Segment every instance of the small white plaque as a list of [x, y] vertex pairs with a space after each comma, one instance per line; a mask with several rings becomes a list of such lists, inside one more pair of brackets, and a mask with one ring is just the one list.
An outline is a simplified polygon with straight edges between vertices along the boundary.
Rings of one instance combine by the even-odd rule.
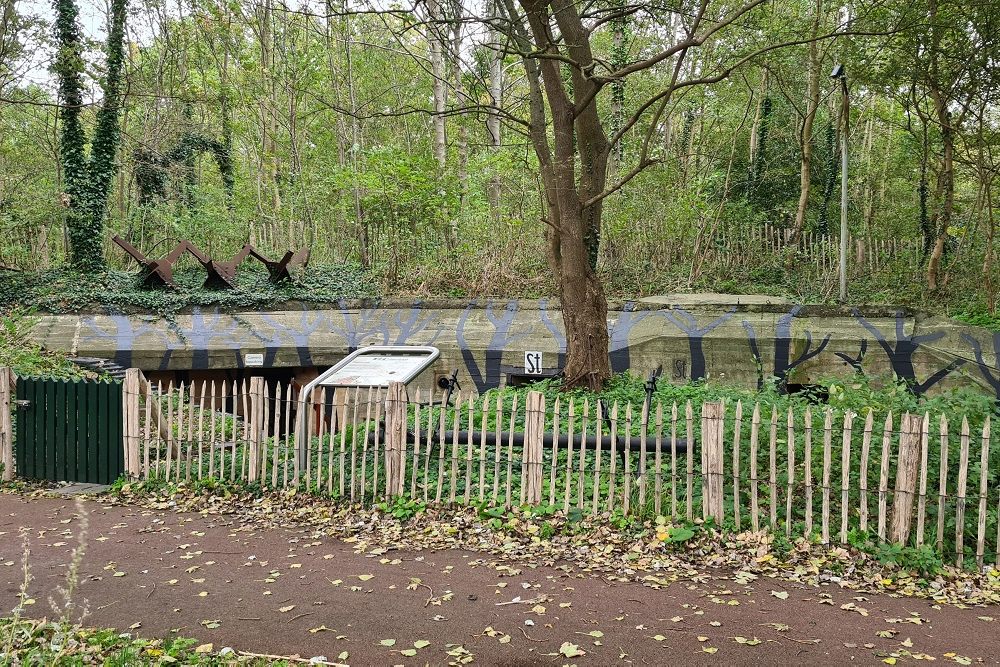
[[526, 375], [543, 375], [542, 364], [542, 353], [538, 351], [524, 351], [524, 370]]
[[244, 354], [244, 362], [245, 366], [250, 367], [262, 367], [264, 363], [264, 355], [260, 353], [253, 353], [249, 354]]

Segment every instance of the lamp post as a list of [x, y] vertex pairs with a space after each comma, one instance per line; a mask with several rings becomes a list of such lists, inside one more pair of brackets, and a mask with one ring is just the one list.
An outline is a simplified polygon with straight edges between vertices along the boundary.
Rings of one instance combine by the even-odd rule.
[[847, 266], [848, 244], [848, 155], [849, 121], [850, 107], [846, 71], [843, 64], [836, 64], [830, 75], [830, 78], [839, 79], [841, 86], [842, 102], [840, 114], [841, 130], [841, 214], [839, 267], [840, 271], [840, 286], [839, 297], [841, 302], [847, 302]]

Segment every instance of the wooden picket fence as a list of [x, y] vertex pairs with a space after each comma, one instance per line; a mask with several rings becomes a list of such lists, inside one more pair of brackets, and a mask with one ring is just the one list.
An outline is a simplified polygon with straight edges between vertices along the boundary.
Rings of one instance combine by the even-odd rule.
[[353, 503], [371, 504], [399, 497], [424, 503], [479, 504], [486, 506], [546, 505], [582, 516], [612, 512], [641, 516], [663, 515], [678, 521], [709, 518], [733, 529], [811, 536], [824, 544], [849, 543], [859, 530], [883, 542], [933, 546], [951, 562], [1000, 563], [1000, 459], [991, 458], [991, 420], [974, 429], [964, 417], [955, 435], [945, 415], [842, 412], [820, 407], [780, 412], [775, 406], [713, 403], [641, 406], [596, 403], [559, 397], [549, 403], [541, 392], [455, 395], [447, 406], [439, 394], [429, 397], [396, 384], [388, 389], [321, 389], [307, 407], [294, 388], [253, 378], [247, 383], [147, 386], [136, 371], [125, 378], [126, 468], [132, 476], [190, 482], [208, 478], [238, 481], [275, 489], [299, 488]]
[[[699, 267], [701, 271], [716, 270], [747, 270], [771, 259], [794, 252], [796, 267], [810, 269], [819, 280], [834, 280], [839, 274], [840, 239], [838, 235], [806, 231], [793, 244], [793, 229], [767, 224], [697, 232], [677, 237], [675, 232], [656, 229], [656, 223], [629, 230], [626, 236], [609, 238], [609, 242], [602, 245], [602, 265], [607, 271], [625, 265], [647, 262], [657, 265], [672, 264]], [[868, 235], [850, 237], [848, 248], [848, 267], [851, 278], [885, 272], [895, 275], [918, 275], [924, 262], [921, 238], [880, 238]]]
[[[861, 534], [889, 543], [932, 546], [951, 563], [1000, 564], [1000, 458], [993, 456], [990, 418], [972, 428], [967, 417], [953, 425], [945, 415], [853, 413], [820, 406], [782, 410], [772, 405], [733, 403], [621, 405], [507, 390], [478, 396], [456, 393], [446, 405], [443, 392], [428, 396], [397, 384], [385, 389], [320, 389], [307, 406], [296, 388], [255, 378], [239, 383], [151, 384], [134, 368], [124, 377], [122, 411], [126, 472], [129, 477], [195, 483], [205, 480], [228, 480], [278, 490], [297, 489], [363, 505], [400, 498], [428, 504], [474, 504], [485, 508], [543, 504], [572, 516], [601, 515], [665, 516], [676, 522], [709, 519], [727, 528], [807, 536], [824, 544], [849, 543]], [[6, 481], [29, 466], [14, 460], [11, 420], [13, 375], [0, 368], [0, 456]]]

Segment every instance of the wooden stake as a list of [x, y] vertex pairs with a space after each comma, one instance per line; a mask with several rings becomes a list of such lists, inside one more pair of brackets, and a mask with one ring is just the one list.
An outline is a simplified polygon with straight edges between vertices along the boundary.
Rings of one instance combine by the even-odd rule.
[[929, 420], [929, 414], [925, 412], [920, 429], [920, 452], [919, 485], [916, 538], [916, 545], [920, 546], [924, 543], [925, 521], [926, 501], [928, 474]]
[[890, 411], [886, 417], [883, 430], [882, 455], [880, 461], [879, 500], [878, 535], [880, 540], [885, 541], [886, 537], [887, 504], [888, 492], [888, 482], [890, 459], [890, 453], [893, 425], [892, 412]]
[[980, 570], [983, 568], [987, 519], [987, 509], [989, 465], [990, 431], [990, 416], [988, 414], [983, 427], [981, 442], [981, 458], [979, 471], [980, 483], [977, 540], [977, 565]]
[[[542, 489], [543, 444], [545, 413], [545, 396], [540, 392], [533, 391], [528, 393], [526, 404], [524, 445], [524, 459], [525, 467], [523, 479], [524, 501], [532, 506], [541, 503]], [[574, 404], [570, 402], [571, 412]]]
[[830, 506], [831, 486], [832, 435], [832, 410], [828, 407], [825, 414], [824, 429], [823, 456], [822, 488], [823, 490], [821, 519], [822, 523], [822, 543], [827, 546], [830, 542], [830, 520], [831, 510]]
[[[654, 511], [657, 516], [662, 516], [662, 456], [661, 452], [662, 448], [663, 424], [663, 407], [661, 402], [658, 398], [657, 402], [656, 419], [656, 429], [655, 452], [654, 464], [655, 472], [655, 490]], [[600, 454], [599, 439], [598, 444], [597, 453]]]
[[724, 408], [722, 402], [708, 402], [702, 405], [702, 446], [705, 464], [703, 476], [706, 493], [703, 499], [704, 514], [708, 517], [713, 517], [717, 526], [724, 522], [724, 495], [723, 486], [724, 464]]
[[787, 410], [786, 429], [787, 453], [787, 473], [786, 496], [785, 529], [786, 538], [791, 535], [792, 517], [792, 503], [794, 494], [795, 468], [795, 448], [794, 415], [790, 405]]
[[868, 516], [869, 512], [868, 503], [868, 472], [870, 453], [870, 449], [873, 427], [873, 410], [869, 408], [865, 420], [862, 447], [860, 475], [860, 530], [865, 533], [868, 529]]
[[[585, 476], [586, 452], [587, 452], [586, 445], [589, 422], [589, 399], [585, 398], [584, 402], [582, 424], [579, 451], [579, 468], [577, 488], [577, 508], [582, 511], [584, 506]], [[599, 454], [599, 445], [596, 450]]]
[[960, 459], [956, 514], [956, 564], [961, 569], [964, 559], [964, 533], [966, 493], [968, 474], [969, 450], [970, 439], [968, 419], [963, 417], [960, 442]]
[[689, 522], [694, 519], [693, 506], [694, 457], [693, 417], [693, 413], [692, 404], [689, 399], [686, 404], [687, 440], [687, 475], [686, 498], [686, 517]]
[[914, 498], [916, 494], [920, 455], [920, 436], [922, 417], [905, 413], [900, 425], [900, 438], [897, 462], [897, 471], [893, 505], [893, 517], [890, 534], [890, 542], [905, 545], [908, 541], [911, 527]]
[[[735, 412], [732, 457], [733, 489], [733, 507], [736, 531], [739, 532], [741, 528], [741, 509], [740, 496], [741, 492], [740, 477], [740, 442], [743, 414], [742, 400], [738, 400]], [[659, 447], [656, 454], [659, 455]]]
[[804, 465], [805, 499], [806, 504], [804, 526], [804, 534], [807, 539], [811, 537], [813, 530], [813, 494], [812, 471], [812, 417], [811, 408], [807, 406], [804, 417]]
[[841, 518], [840, 541], [843, 545], [847, 543], [848, 521], [850, 504], [849, 500], [850, 478], [851, 444], [854, 413], [848, 410], [844, 415], [841, 466]]
[[937, 525], [937, 548], [939, 552], [943, 552], [943, 543], [945, 523], [945, 504], [947, 495], [948, 461], [948, 425], [946, 417], [942, 414], [940, 417], [940, 462], [938, 508]]
[[759, 518], [759, 489], [758, 466], [758, 445], [760, 425], [761, 420], [759, 403], [755, 403], [754, 410], [752, 414], [751, 427], [750, 450], [750, 471], [751, 493], [751, 528], [755, 533], [760, 531]]

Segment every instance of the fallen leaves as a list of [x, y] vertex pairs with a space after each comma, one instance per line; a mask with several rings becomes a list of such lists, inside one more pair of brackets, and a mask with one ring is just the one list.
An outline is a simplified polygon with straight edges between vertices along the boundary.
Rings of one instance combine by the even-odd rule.
[[585, 655], [586, 651], [582, 650], [579, 646], [570, 642], [563, 642], [559, 650], [559, 654], [560, 654], [567, 658], [579, 657]]

